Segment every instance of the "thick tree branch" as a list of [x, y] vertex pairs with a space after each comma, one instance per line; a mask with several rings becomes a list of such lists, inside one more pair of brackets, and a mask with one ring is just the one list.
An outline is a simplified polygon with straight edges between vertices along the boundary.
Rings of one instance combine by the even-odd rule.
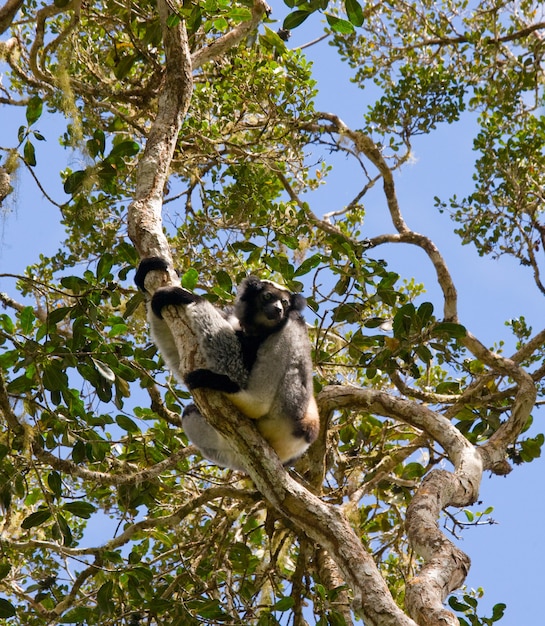
[[259, 490], [274, 507], [329, 553], [339, 568], [353, 593], [355, 610], [361, 615], [368, 626], [415, 626], [414, 622], [397, 607], [382, 577], [371, 556], [367, 553], [358, 537], [337, 507], [325, 503], [297, 483], [283, 467], [273, 450], [265, 443], [252, 422], [235, 411], [225, 412], [225, 400], [217, 393], [202, 393], [197, 390], [194, 397], [212, 425], [230, 440], [235, 448], [247, 462], [247, 471]]
[[7, 30], [11, 24], [17, 12], [22, 5], [24, 0], [8, 0], [0, 9], [0, 35]]
[[443, 602], [448, 594], [463, 584], [469, 570], [470, 558], [460, 550], [439, 530], [438, 519], [443, 508], [454, 504], [458, 506], [474, 502], [478, 494], [478, 485], [472, 485], [457, 472], [453, 473], [441, 470], [434, 470], [425, 479], [415, 495], [407, 510], [406, 523], [407, 533], [414, 549], [426, 560], [418, 575], [408, 582], [406, 590], [406, 605], [410, 613], [420, 626], [459, 626], [458, 618], [443, 606]]
[[143, 154], [138, 165], [135, 198], [128, 209], [128, 225], [129, 235], [141, 257], [158, 255], [171, 260], [170, 250], [163, 232], [161, 216], [163, 193], [182, 122], [190, 104], [193, 84], [190, 53], [184, 21], [170, 27], [166, 24], [171, 11], [166, 0], [158, 0], [158, 7], [161, 21], [166, 59], [166, 75], [159, 97], [157, 115], [152, 125]]

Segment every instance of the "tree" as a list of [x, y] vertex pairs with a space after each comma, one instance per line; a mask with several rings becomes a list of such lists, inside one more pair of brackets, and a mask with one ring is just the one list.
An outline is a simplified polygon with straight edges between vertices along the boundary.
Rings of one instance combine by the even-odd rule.
[[[510, 322], [519, 347], [508, 357], [485, 346], [458, 315], [456, 285], [435, 242], [407, 225], [396, 192], [396, 175], [411, 157], [411, 141], [470, 112], [478, 122], [474, 192], [466, 198], [437, 199], [437, 210], [450, 211], [463, 243], [474, 243], [480, 254], [513, 255], [533, 273], [537, 289], [544, 292], [540, 265], [545, 229], [541, 220], [543, 149], [543, 31], [539, 3], [486, 2], [469, 9], [464, 2], [434, 3], [286, 2], [293, 10], [276, 33], [264, 0], [233, 2], [82, 3], [62, 0], [43, 6], [8, 1], [0, 11], [0, 25], [7, 34], [0, 47], [6, 71], [0, 102], [25, 109], [26, 119], [10, 146], [3, 146], [0, 198], [9, 203], [14, 178], [30, 178], [61, 215], [67, 237], [58, 253], [30, 267], [10, 294], [0, 294], [6, 311], [0, 316], [0, 504], [1, 508], [0, 623], [51, 624], [304, 624], [313, 613], [318, 624], [352, 624], [360, 616], [368, 626], [459, 624], [481, 624], [500, 620], [502, 605], [482, 622], [475, 612], [475, 597], [443, 601], [463, 584], [470, 560], [438, 527], [442, 511], [475, 503], [484, 471], [500, 475], [539, 456], [544, 437], [524, 435], [543, 387], [545, 330], [533, 331], [522, 318]], [[175, 260], [186, 288], [203, 289], [218, 306], [232, 300], [233, 287], [249, 271], [270, 275], [308, 296], [322, 426], [319, 439], [293, 470], [285, 469], [250, 424], [220, 394], [195, 394], [202, 412], [246, 456], [248, 477], [202, 463], [183, 435], [180, 414], [189, 394], [164, 375], [159, 356], [146, 335], [142, 299], [130, 282], [139, 257], [156, 254]], [[303, 50], [289, 49], [286, 35], [317, 11], [325, 14], [327, 36], [362, 88], [373, 82], [379, 93], [359, 129], [350, 128], [334, 113], [315, 110], [316, 86]], [[61, 145], [82, 154], [84, 165], [60, 172], [67, 201], [55, 203], [54, 181], [39, 179], [43, 110], [66, 119]], [[359, 191], [348, 204], [319, 216], [304, 195], [327, 180], [329, 153], [345, 155], [359, 166]], [[433, 265], [443, 301], [425, 302], [420, 285], [402, 280], [379, 256], [386, 242], [419, 247]], [[200, 359], [182, 312], [165, 317], [178, 334], [184, 371]], [[368, 197], [390, 216], [393, 231], [366, 239], [362, 227]], [[91, 530], [103, 523], [108, 532], [92, 537]], [[150, 292], [166, 277], [150, 279]]]

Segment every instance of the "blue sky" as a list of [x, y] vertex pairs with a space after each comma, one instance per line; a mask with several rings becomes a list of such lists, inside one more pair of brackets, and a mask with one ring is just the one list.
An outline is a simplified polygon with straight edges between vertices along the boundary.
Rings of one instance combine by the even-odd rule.
[[[528, 270], [507, 258], [495, 261], [480, 258], [471, 246], [462, 247], [448, 216], [437, 214], [433, 199], [436, 194], [446, 199], [455, 192], [461, 197], [470, 190], [474, 154], [472, 150], [474, 123], [469, 115], [457, 126], [441, 126], [434, 135], [421, 138], [414, 143], [414, 160], [397, 175], [397, 186], [400, 203], [409, 226], [431, 237], [439, 247], [451, 270], [459, 292], [461, 322], [487, 345], [506, 339], [506, 354], [513, 348], [504, 321], [524, 314], [537, 331], [543, 318], [543, 299], [537, 292]], [[545, 540], [542, 533], [545, 505], [541, 483], [544, 477], [544, 459], [539, 459], [532, 464], [518, 467], [507, 477], [484, 476], [481, 494], [482, 504], [473, 508], [479, 511], [493, 505], [492, 518], [498, 523], [465, 530], [459, 545], [473, 560], [467, 584], [470, 588], [485, 587], [485, 597], [480, 603], [480, 614], [489, 615], [492, 604], [504, 601], [508, 606], [501, 626], [537, 625], [542, 609], [542, 564], [545, 560]], [[20, 273], [42, 253], [49, 254], [56, 250], [63, 234], [57, 210], [44, 199], [25, 171], [21, 170], [14, 195], [8, 201], [9, 212], [0, 224], [0, 273]], [[317, 109], [337, 113], [347, 124], [357, 128], [370, 97], [349, 82], [350, 70], [340, 62], [326, 41], [306, 50], [313, 63], [318, 86]], [[57, 173], [68, 162], [75, 167], [80, 158], [61, 150], [56, 140], [62, 129], [45, 113], [38, 126], [48, 140], [37, 145], [38, 165], [42, 180], [49, 178], [46, 190], [59, 202], [65, 198]], [[427, 286], [426, 296], [440, 311], [441, 299], [434, 282], [434, 272], [423, 253], [407, 246], [388, 245], [373, 252], [377, 257], [387, 259], [390, 269]], [[327, 184], [307, 198], [314, 212], [320, 214], [345, 205], [357, 190], [356, 172], [345, 159], [337, 158]], [[24, 122], [24, 110], [17, 116], [5, 107], [0, 107], [0, 146], [12, 146], [16, 140], [17, 127]], [[364, 235], [371, 236], [393, 230], [383, 212], [383, 204], [375, 193], [376, 204], [369, 203]], [[304, 27], [294, 32], [288, 45], [296, 46], [315, 38], [320, 32], [319, 16], [313, 16]], [[272, 1], [273, 17], [281, 22], [287, 11], [280, 0]], [[14, 295], [14, 281], [0, 278], [0, 290]], [[543, 413], [535, 412], [534, 434], [542, 431]]]

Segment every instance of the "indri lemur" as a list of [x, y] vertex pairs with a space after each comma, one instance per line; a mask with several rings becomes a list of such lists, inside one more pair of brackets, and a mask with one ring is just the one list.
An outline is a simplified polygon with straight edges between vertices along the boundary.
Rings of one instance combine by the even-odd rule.
[[[155, 292], [148, 306], [148, 316], [152, 337], [168, 366], [177, 378], [186, 383], [190, 390], [204, 388], [213, 389], [226, 393], [231, 402], [246, 416], [256, 421], [257, 428], [285, 464], [301, 456], [318, 435], [319, 425], [318, 409], [313, 395], [311, 349], [305, 322], [301, 313], [307, 303], [303, 297], [269, 281], [250, 276], [241, 282], [233, 308], [222, 311], [203, 298], [180, 287], [162, 287]], [[206, 458], [221, 466], [236, 469], [245, 469], [241, 459], [225, 438], [204, 419], [194, 404], [184, 410], [183, 427], [188, 437]], [[179, 357], [172, 333], [162, 318], [162, 311], [165, 306], [185, 306], [188, 320], [197, 336], [200, 350], [208, 367], [190, 372], [182, 379], [179, 370]], [[168, 262], [158, 257], [142, 259], [135, 278], [136, 285], [144, 291], [144, 279], [150, 270], [168, 270]]]

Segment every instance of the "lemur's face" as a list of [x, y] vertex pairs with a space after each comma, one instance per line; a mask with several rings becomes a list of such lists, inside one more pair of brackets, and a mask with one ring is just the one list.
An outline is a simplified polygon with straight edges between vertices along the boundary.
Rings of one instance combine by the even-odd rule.
[[269, 283], [264, 282], [264, 286], [258, 297], [259, 302], [256, 308], [256, 322], [267, 327], [273, 327], [284, 320], [288, 313], [290, 305], [290, 293], [285, 290], [277, 288]]
[[241, 283], [235, 305], [235, 313], [244, 332], [250, 335], [267, 335], [278, 330], [288, 318], [292, 305], [292, 295], [288, 290], [277, 284], [267, 280], [261, 280], [254, 276], [250, 276]]

